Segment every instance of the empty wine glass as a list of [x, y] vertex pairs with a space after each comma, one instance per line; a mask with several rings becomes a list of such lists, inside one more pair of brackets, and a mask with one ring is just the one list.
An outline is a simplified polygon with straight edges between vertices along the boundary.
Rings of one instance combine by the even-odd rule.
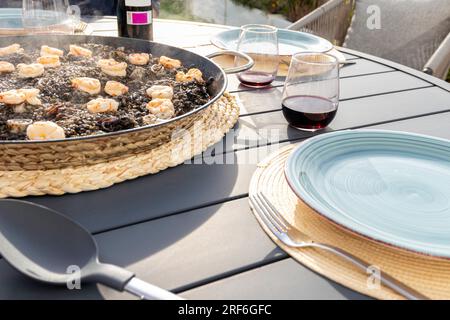
[[300, 53], [293, 55], [284, 87], [282, 99], [282, 110], [286, 119], [291, 126], [298, 129], [308, 131], [314, 131], [322, 129], [328, 126], [334, 118], [337, 111], [339, 100], [339, 63], [335, 56], [322, 53]]
[[74, 32], [74, 22], [67, 12], [69, 5], [68, 0], [23, 0], [22, 13], [23, 24], [28, 33], [53, 33], [70, 34]]
[[[253, 58], [255, 63], [253, 67], [249, 70], [238, 74], [238, 78], [243, 85], [258, 88], [265, 87], [271, 84], [276, 77], [279, 65], [278, 32], [277, 28], [266, 25], [251, 24], [241, 27], [241, 33], [236, 50], [248, 54]], [[236, 58], [236, 65], [240, 65], [243, 63], [240, 58]]]

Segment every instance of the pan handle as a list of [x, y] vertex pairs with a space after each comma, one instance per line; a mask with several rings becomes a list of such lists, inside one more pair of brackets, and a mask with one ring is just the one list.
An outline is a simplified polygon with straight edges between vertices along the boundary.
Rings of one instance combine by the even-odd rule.
[[224, 55], [231, 55], [237, 57], [243, 58], [243, 59], [247, 60], [247, 63], [241, 66], [239, 66], [228, 68], [224, 68], [225, 73], [230, 74], [232, 74], [246, 71], [250, 69], [254, 66], [254, 60], [248, 55], [247, 54], [231, 50], [223, 50], [225, 51], [221, 51], [215, 52], [206, 56], [208, 58], [212, 58]]

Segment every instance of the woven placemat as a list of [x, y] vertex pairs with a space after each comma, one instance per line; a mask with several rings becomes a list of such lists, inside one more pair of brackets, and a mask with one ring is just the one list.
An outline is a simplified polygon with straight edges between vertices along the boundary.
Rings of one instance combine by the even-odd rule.
[[239, 106], [232, 95], [227, 94], [203, 112], [202, 119], [186, 130], [178, 132], [171, 141], [143, 154], [133, 155], [127, 158], [107, 162], [93, 165], [50, 170], [8, 171], [0, 171], [0, 198], [11, 197], [22, 197], [32, 195], [61, 195], [67, 193], [75, 193], [109, 187], [114, 184], [149, 174], [153, 174], [170, 167], [176, 166], [203, 152], [210, 146], [220, 141], [223, 137], [234, 125], [237, 121], [239, 116]]
[[[334, 245], [347, 251], [377, 267], [432, 299], [450, 299], [450, 261], [430, 257], [401, 250], [369, 240], [338, 227], [321, 216], [296, 197], [287, 184], [284, 174], [284, 167], [287, 157], [295, 146], [288, 146], [275, 153], [260, 163], [251, 181], [249, 193], [263, 192], [280, 212], [293, 226], [309, 236], [314, 241]], [[374, 287], [368, 276], [355, 267], [332, 254], [319, 249], [311, 248], [297, 249], [288, 247], [279, 241], [262, 222], [256, 213], [255, 215], [261, 226], [274, 242], [297, 261], [320, 274], [360, 293], [379, 299], [401, 299], [403, 298], [384, 286]]]

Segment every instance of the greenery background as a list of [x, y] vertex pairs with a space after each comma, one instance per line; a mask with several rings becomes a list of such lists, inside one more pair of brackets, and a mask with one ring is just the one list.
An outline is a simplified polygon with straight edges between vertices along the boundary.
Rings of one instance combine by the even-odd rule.
[[258, 8], [265, 11], [272, 13], [278, 13], [282, 14], [287, 17], [291, 21], [295, 21], [299, 19], [314, 9], [326, 2], [328, 0], [232, 0], [237, 3], [254, 8]]
[[190, 13], [186, 12], [185, 7], [185, 1], [183, 0], [162, 0], [160, 4], [160, 18], [179, 20], [199, 20], [198, 18], [194, 18]]
[[[275, 13], [284, 15], [289, 21], [296, 21], [308, 13], [327, 1], [328, 0], [232, 0], [233, 2], [252, 8], [257, 8], [269, 13]], [[161, 0], [161, 18], [180, 19], [189, 19], [194, 17], [184, 10], [184, 0]]]

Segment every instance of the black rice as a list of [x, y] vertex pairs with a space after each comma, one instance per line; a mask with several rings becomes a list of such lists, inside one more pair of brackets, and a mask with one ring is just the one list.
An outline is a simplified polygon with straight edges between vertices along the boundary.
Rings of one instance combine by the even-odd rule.
[[[14, 112], [12, 107], [0, 103], [0, 140], [26, 140], [25, 133], [10, 133], [6, 125], [7, 119], [28, 119], [34, 121], [53, 121], [64, 129], [66, 137], [83, 136], [117, 131], [142, 126], [146, 124], [143, 119], [149, 113], [145, 105], [151, 100], [144, 91], [155, 84], [172, 86], [174, 91], [173, 103], [175, 108], [175, 116], [181, 115], [202, 106], [211, 99], [207, 91], [207, 84], [194, 81], [185, 83], [175, 82], [175, 76], [178, 70], [186, 72], [188, 68], [182, 67], [176, 70], [166, 69], [158, 63], [159, 59], [151, 56], [150, 62], [143, 66], [135, 66], [127, 62], [127, 56], [133, 52], [123, 48], [116, 48], [99, 44], [84, 44], [80, 45], [93, 51], [93, 58], [77, 57], [67, 54], [67, 47], [65, 54], [61, 59], [61, 66], [56, 68], [47, 68], [42, 76], [31, 79], [22, 79], [17, 76], [17, 72], [0, 74], [0, 92], [16, 89], [29, 88], [35, 88], [40, 90], [39, 98], [42, 102], [42, 106], [35, 106], [27, 105], [21, 113]], [[129, 87], [129, 92], [123, 96], [112, 98], [119, 102], [118, 112], [111, 114], [104, 113], [94, 114], [89, 113], [85, 105], [89, 101], [98, 97], [109, 97], [103, 90], [108, 80], [115, 80], [124, 84]], [[114, 77], [104, 74], [97, 65], [97, 61], [103, 58], [112, 58], [118, 61], [126, 61], [128, 64], [126, 77]], [[99, 80], [102, 85], [102, 92], [96, 97], [72, 88], [71, 80], [77, 77], [91, 77]], [[39, 47], [35, 51], [3, 57], [0, 60], [11, 62], [16, 66], [20, 63], [33, 63], [39, 56]]]

